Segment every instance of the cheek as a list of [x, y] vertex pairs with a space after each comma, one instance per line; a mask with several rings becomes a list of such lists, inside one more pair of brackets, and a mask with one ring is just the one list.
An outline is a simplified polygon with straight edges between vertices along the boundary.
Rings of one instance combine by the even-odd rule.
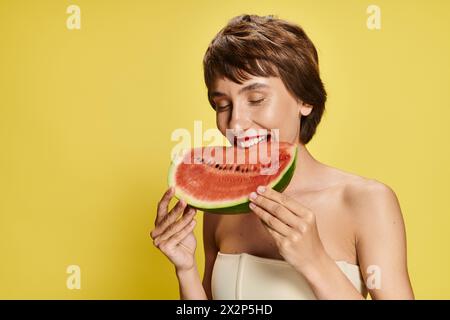
[[282, 101], [273, 101], [272, 103], [260, 111], [258, 113], [255, 118], [262, 125], [267, 128], [274, 129], [280, 129], [280, 134], [284, 131], [296, 131], [299, 124], [298, 117], [295, 106], [286, 103]]
[[224, 135], [225, 135], [228, 124], [229, 115], [228, 112], [222, 112], [220, 113], [216, 113], [216, 125], [219, 131]]

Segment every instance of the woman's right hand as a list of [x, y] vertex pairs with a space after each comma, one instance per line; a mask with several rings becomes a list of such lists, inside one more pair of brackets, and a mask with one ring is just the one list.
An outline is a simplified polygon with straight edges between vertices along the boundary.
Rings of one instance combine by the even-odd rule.
[[[174, 265], [177, 271], [183, 271], [192, 269], [195, 265], [196, 238], [193, 232], [196, 222], [194, 219], [196, 209], [187, 205], [185, 201], [181, 200], [168, 212], [169, 203], [173, 196], [174, 188], [169, 188], [165, 193], [158, 204], [157, 215], [155, 221], [155, 228], [151, 231], [150, 235], [153, 240], [153, 244], [168, 257], [168, 258]], [[178, 219], [181, 213], [183, 213], [182, 217]]]

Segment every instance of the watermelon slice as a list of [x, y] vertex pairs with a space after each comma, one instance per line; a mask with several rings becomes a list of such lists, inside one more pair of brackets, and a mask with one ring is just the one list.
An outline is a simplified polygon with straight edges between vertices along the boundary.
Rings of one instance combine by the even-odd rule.
[[293, 175], [296, 166], [297, 156], [297, 145], [284, 142], [271, 143], [263, 142], [249, 148], [231, 147], [207, 147], [186, 149], [173, 159], [169, 171], [168, 184], [175, 188], [175, 198], [183, 199], [191, 206], [201, 210], [213, 213], [230, 214], [250, 212], [248, 197], [260, 184], [281, 192], [287, 187]]

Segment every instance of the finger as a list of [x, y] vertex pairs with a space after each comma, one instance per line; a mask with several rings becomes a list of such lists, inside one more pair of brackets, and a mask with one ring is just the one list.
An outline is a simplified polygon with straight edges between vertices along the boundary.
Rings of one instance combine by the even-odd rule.
[[196, 220], [193, 220], [181, 230], [177, 233], [173, 235], [168, 239], [161, 243], [162, 246], [163, 242], [165, 246], [170, 249], [170, 248], [174, 248], [175, 246], [179, 245], [186, 249], [190, 252], [193, 253], [192, 251], [183, 244], [182, 245], [182, 240], [184, 240], [194, 229], [196, 224]]
[[281, 221], [286, 224], [290, 226], [294, 226], [298, 224], [300, 219], [297, 215], [292, 212], [283, 205], [268, 198], [259, 195], [254, 192], [252, 192], [249, 197], [250, 201], [262, 208], [276, 217]]
[[159, 223], [153, 232], [152, 237], [153, 238], [155, 238], [159, 236], [165, 232], [170, 226], [174, 224], [182, 212], [185, 212], [186, 208], [187, 205], [185, 201], [181, 200], [172, 208], [172, 209]]
[[257, 189], [257, 193], [265, 198], [269, 199], [278, 203], [284, 206], [292, 212], [297, 215], [301, 217], [305, 217], [310, 213], [310, 209], [302, 205], [291, 197], [264, 186], [259, 186]]
[[262, 208], [258, 206], [253, 203], [250, 203], [250, 208], [267, 226], [269, 228], [275, 231], [284, 236], [285, 236], [291, 232], [291, 228], [287, 225], [279, 220], [279, 219], [268, 212]]
[[188, 224], [192, 221], [195, 213], [195, 211], [191, 210], [186, 214], [183, 217], [166, 228], [166, 229], [163, 233], [156, 237], [155, 242], [154, 240], [155, 245], [156, 245], [162, 241], [169, 239], [172, 235], [180, 231], [181, 230]]
[[187, 214], [190, 210], [194, 210], [192, 211], [197, 212], [197, 209], [196, 208], [191, 206], [192, 205], [187, 205], [185, 209], [185, 212], [183, 213]]
[[195, 215], [195, 210], [188, 210], [187, 213], [183, 214], [182, 218], [167, 227], [165, 231], [157, 236], [154, 240], [154, 244], [157, 245], [163, 241], [167, 240], [168, 239], [174, 234], [178, 232], [182, 229], [188, 224], [192, 221]]
[[267, 229], [274, 239], [278, 247], [280, 247], [280, 246], [282, 242], [283, 236], [277, 232], [271, 229], [272, 228], [267, 228]]
[[157, 216], [155, 222], [155, 226], [160, 219], [161, 219], [167, 214], [168, 208], [169, 203], [174, 193], [174, 188], [172, 187], [170, 187], [164, 194], [158, 203]]
[[157, 222], [156, 227], [152, 232], [150, 236], [154, 239], [155, 238], [164, 232], [166, 228], [174, 222], [175, 222], [178, 217], [182, 211], [184, 211], [187, 205], [183, 200], [181, 200], [177, 202], [177, 203], [170, 211], [170, 212], [163, 217]]

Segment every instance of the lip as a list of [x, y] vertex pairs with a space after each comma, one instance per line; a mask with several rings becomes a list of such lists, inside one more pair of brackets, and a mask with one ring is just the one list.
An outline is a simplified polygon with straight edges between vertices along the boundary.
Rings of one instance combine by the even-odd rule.
[[258, 138], [262, 136], [265, 136], [263, 135], [254, 135], [252, 136], [238, 137], [235, 139], [239, 142], [243, 141], [247, 141], [254, 138]]
[[268, 133], [267, 134], [257, 135], [248, 136], [238, 137], [235, 136], [234, 141], [234, 145], [237, 146], [238, 146], [238, 143], [247, 141], [251, 139], [257, 138], [265, 136], [267, 136], [267, 140], [268, 142], [272, 134]]

